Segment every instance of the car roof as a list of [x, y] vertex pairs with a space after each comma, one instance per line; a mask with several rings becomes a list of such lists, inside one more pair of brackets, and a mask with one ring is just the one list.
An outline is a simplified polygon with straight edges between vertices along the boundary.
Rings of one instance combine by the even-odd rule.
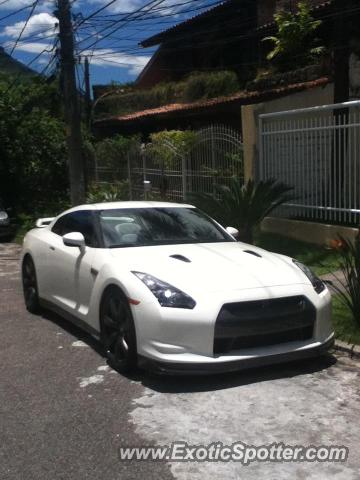
[[108, 202], [92, 204], [86, 204], [77, 206], [70, 209], [62, 213], [68, 213], [80, 210], [104, 210], [121, 209], [152, 208], [194, 208], [193, 205], [177, 203], [170, 202], [148, 201], [122, 201], [120, 202]]

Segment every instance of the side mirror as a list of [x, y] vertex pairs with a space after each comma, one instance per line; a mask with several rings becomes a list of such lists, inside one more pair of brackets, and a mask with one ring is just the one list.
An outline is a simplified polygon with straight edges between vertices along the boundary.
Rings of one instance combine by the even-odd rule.
[[81, 249], [85, 247], [85, 239], [83, 235], [79, 232], [72, 232], [67, 234], [66, 233], [63, 237], [62, 236], [64, 245], [68, 246], [69, 247], [77, 247]]
[[227, 227], [226, 229], [227, 233], [228, 233], [236, 239], [240, 238], [239, 237], [239, 232], [236, 228], [232, 227]]

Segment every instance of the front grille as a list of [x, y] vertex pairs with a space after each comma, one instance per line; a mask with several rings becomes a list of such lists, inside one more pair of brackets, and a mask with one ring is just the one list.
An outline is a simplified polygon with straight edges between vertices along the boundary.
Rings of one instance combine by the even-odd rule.
[[236, 350], [268, 346], [295, 341], [304, 341], [312, 338], [316, 317], [316, 309], [304, 295], [283, 298], [257, 301], [252, 301], [224, 304], [216, 320], [214, 342], [214, 354], [224, 354]]

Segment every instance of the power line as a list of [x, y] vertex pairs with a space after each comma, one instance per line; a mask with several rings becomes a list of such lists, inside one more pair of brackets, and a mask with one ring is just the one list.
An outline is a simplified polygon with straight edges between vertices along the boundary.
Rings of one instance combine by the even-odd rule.
[[[213, 26], [209, 29], [198, 30], [197, 32], [197, 36], [201, 33], [210, 33], [214, 31], [218, 31], [219, 29], [219, 24], [217, 24], [214, 30], [214, 26]], [[110, 37], [117, 31], [121, 28], [123, 28], [127, 25], [125, 24], [114, 29], [110, 32], [108, 32], [105, 37], [104, 35], [100, 40], [102, 41], [106, 38]], [[244, 22], [240, 23], [235, 20], [237, 28], [238, 27], [245, 23]], [[184, 38], [189, 38], [189, 34], [184, 35], [186, 36], [178, 36], [179, 39]], [[130, 20], [134, 22], [138, 20], [142, 18], [141, 17], [137, 17]], [[226, 20], [223, 20], [223, 25], [224, 23], [226, 27], [228, 23], [228, 19], [224, 19]], [[251, 19], [250, 17], [246, 20], [246, 24], [248, 24]], [[149, 10], [145, 11], [147, 12], [142, 12], [143, 16], [149, 12]], [[114, 37], [118, 41], [122, 41], [123, 39]], [[94, 42], [91, 46], [95, 46], [98, 42]], [[215, 4], [211, 4], [213, 5], [217, 5], [223, 2], [218, 2]], [[112, 48], [113, 46], [114, 45], [110, 45], [106, 47], [108, 47]], [[258, 17], [253, 17], [254, 21]], [[111, 27], [107, 27], [105, 30]], [[105, 47], [99, 47], [100, 49]], [[127, 23], [129, 23], [129, 19]], [[82, 40], [85, 41], [86, 39]]]
[[18, 37], [13, 46], [10, 52], [10, 56], [12, 55], [21, 39], [22, 35], [24, 32], [39, 2], [39, 0], [35, 0], [35, 1], [32, 5], [32, 7], [28, 17], [23, 26]]
[[[198, 7], [194, 9], [191, 9], [187, 11], [176, 10], [176, 12], [172, 12], [167, 14], [166, 13], [158, 15], [155, 17], [149, 17], [149, 19], [153, 19], [167, 17], [171, 16], [172, 17], [178, 16], [184, 13], [197, 11], [201, 9], [210, 9], [214, 6], [220, 5], [224, 1], [219, 0], [214, 4], [204, 4], [204, 0], [187, 0], [187, 1], [173, 5], [178, 8], [179, 7], [190, 4], [194, 4], [194, 2], [200, 2], [203, 4]], [[111, 18], [120, 16], [126, 13], [117, 13], [115, 14], [111, 14], [97, 17], [99, 21], [109, 22], [116, 23], [122, 21], [122, 18], [115, 20], [111, 20]], [[150, 10], [153, 12], [158, 12], [165, 11], [169, 10], [170, 6], [164, 6], [157, 8], [155, 7]], [[126, 15], [130, 14], [132, 12], [128, 12]]]
[[[149, 12], [156, 12], [162, 10], [166, 10], [170, 7], [164, 7], [156, 8], [156, 5], [149, 9], [145, 10], [138, 16], [134, 18], [129, 19], [128, 17], [121, 18], [117, 20], [106, 20], [111, 23], [98, 32], [98, 35], [109, 29], [113, 26], [120, 23], [125, 22], [125, 24], [108, 33], [105, 38], [113, 35], [116, 31], [130, 23], [130, 21], [135, 22], [141, 21], [150, 22], [154, 20], [160, 20], [157, 25], [158, 26], [166, 23], [173, 24], [175, 23], [172, 21], [165, 22], [163, 17], [174, 17], [180, 15], [197, 12], [206, 7], [203, 5], [195, 8], [177, 11], [176, 13], [167, 14], [163, 14], [155, 16], [148, 16]], [[188, 0], [185, 2], [177, 4], [177, 6], [182, 6], [190, 3], [192, 4], [197, 1], [204, 1], [202, 0]], [[222, 3], [220, 0], [216, 2], [211, 4], [207, 4], [206, 8], [214, 7]], [[91, 35], [81, 41], [86, 41], [91, 39]], [[140, 9], [131, 13], [131, 15], [140, 12]], [[97, 22], [102, 21], [100, 18]], [[145, 4], [142, 8], [146, 8]], [[160, 5], [161, 1], [157, 4]], [[93, 20], [97, 20], [95, 17]], [[143, 27], [147, 24], [143, 24]]]
[[58, 38], [57, 38], [53, 46], [53, 54], [50, 58], [49, 62], [47, 64], [40, 72], [40, 76], [45, 75], [47, 70], [48, 70], [57, 58], [57, 50], [56, 50], [59, 40]]
[[8, 18], [32, 7], [33, 7], [34, 3], [32, 3], [28, 5], [14, 11], [2, 17], [0, 17], [0, 21], [4, 20]]
[[[236, 19], [229, 21], [226, 17], [222, 22], [210, 27], [196, 30], [195, 37], [204, 36], [205, 34], [218, 33], [222, 27], [230, 28], [231, 27], [254, 27], [254, 21], [256, 21], [256, 17], [249, 17], [244, 21], [239, 23]], [[248, 37], [244, 34], [238, 35], [234, 35], [235, 32], [230, 32], [224, 37], [229, 39], [228, 41], [224, 41], [224, 39], [216, 39], [210, 40], [208, 39], [204, 41], [196, 40], [196, 43], [192, 43], [186, 46], [183, 46], [182, 49], [195, 49], [206, 46], [222, 45], [233, 42], [233, 40]], [[119, 53], [128, 53], [143, 52], [144, 50], [138, 46], [132, 48], [130, 47], [126, 50], [123, 48]], [[193, 34], [186, 33], [181, 35], [176, 35], [176, 40], [188, 39], [195, 36]], [[166, 52], [179, 51], [180, 47], [166, 47], [162, 46], [161, 51]], [[257, 34], [254, 28], [252, 28], [251, 34], [249, 36], [256, 36]], [[115, 40], [123, 41], [123, 39], [114, 37]], [[107, 55], [109, 53], [104, 51], [103, 55]], [[111, 48], [112, 44], [106, 47]], [[100, 47], [100, 51], [105, 49]], [[115, 55], [117, 52], [113, 50]]]
[[[45, 53], [51, 53], [55, 50], [57, 43], [58, 42], [54, 42], [54, 44], [51, 49], [47, 48], [43, 49], [40, 53], [37, 54], [31, 61], [24, 65], [29, 68], [35, 62]], [[19, 79], [22, 75], [21, 71], [16, 76], [13, 81], [8, 87], [5, 93], [6, 94], [13, 88]]]
[[5, 4], [9, 2], [10, 1], [12, 0], [4, 0], [0, 2], [0, 7]]
[[[173, 17], [176, 15], [173, 13], [171, 14], [166, 14], [155, 17], [154, 16], [148, 17], [137, 17], [134, 21], [136, 22], [141, 21], [150, 22], [156, 19], [161, 19], [165, 17]], [[196, 12], [204, 8], [204, 6], [201, 6], [194, 9], [177, 11], [177, 15], [182, 15], [186, 13], [191, 13]], [[174, 22], [172, 21], [157, 22], [157, 27], [166, 23], [174, 25]], [[217, 2], [210, 5], [208, 3], [207, 8], [219, 5], [221, 2], [217, 1]], [[177, 5], [184, 5], [189, 3], [193, 3], [195, 1], [202, 1], [200, 0], [192, 0]], [[143, 32], [145, 27], [148, 24], [142, 24], [139, 30]], [[122, 41], [124, 40], [129, 41], [129, 38], [132, 38], [134, 35], [132, 37], [128, 37], [125, 39], [121, 39], [114, 37], [114, 39]], [[115, 21], [111, 21], [115, 23]]]
[[[86, 47], [87, 49], [92, 47], [98, 43], [99, 42], [104, 40], [114, 33], [120, 29], [125, 27], [132, 20], [134, 20], [130, 18], [135, 14], [140, 13], [146, 14], [148, 11], [144, 12], [144, 8], [146, 8], [150, 6], [155, 3], [156, 5], [154, 6], [157, 6], [165, 1], [166, 0], [152, 0], [146, 4], [128, 15], [127, 20], [124, 24], [122, 24], [106, 34], [96, 41]], [[98, 35], [100, 35], [110, 28], [112, 28], [108, 26], [98, 32]], [[85, 42], [93, 37], [91, 36], [82, 40], [79, 43]]]
[[[18, 48], [20, 48], [19, 45], [30, 43], [34, 40], [40, 40], [42, 41], [51, 38], [53, 38], [56, 34], [55, 30], [54, 32], [54, 27], [52, 27], [45, 30], [42, 30], [34, 32], [31, 35], [23, 37], [18, 42]], [[49, 35], [43, 35], [46, 33], [51, 31], [53, 31], [53, 33]], [[11, 42], [10, 41], [5, 44], [6, 45], [10, 46]]]
[[88, 16], [84, 18], [79, 22], [78, 27], [82, 25], [85, 22], [89, 20], [97, 15], [101, 12], [108, 8], [110, 6], [118, 1], [119, 0], [112, 0], [105, 5], [92, 13]]
[[[259, 35], [259, 31], [257, 29], [253, 28], [251, 32], [246, 34], [226, 36], [220, 39], [197, 41], [181, 48], [184, 50], [189, 49], [194, 50], [208, 46], [218, 46], [230, 44], [237, 40], [254, 37]], [[219, 23], [214, 27], [196, 31], [196, 37], [207, 34], [219, 31], [219, 27], [223, 26], [226, 27], [233, 25], [237, 27], [244, 26], [254, 26], [251, 22], [257, 18], [255, 17], [249, 17], [246, 22], [238, 23], [235, 18], [231, 23], [225, 18], [221, 25]], [[137, 47], [128, 47], [120, 49], [119, 51], [114, 50], [111, 52], [101, 52], [101, 50], [105, 50], [105, 48], [99, 48], [100, 52], [98, 54], [94, 53], [95, 58], [101, 56], [106, 57], [122, 53], [124, 54], [136, 53], [142, 51]], [[179, 47], [162, 47], [161, 51], [166, 52], [179, 51]], [[187, 39], [195, 35], [186, 33], [185, 35], [176, 35], [177, 40]], [[322, 17], [324, 19], [335, 18], [339, 16], [339, 12], [333, 12], [335, 13], [328, 14]], [[357, 11], [360, 11], [360, 6], [341, 13], [349, 15]], [[114, 39], [121, 41], [128, 40], [114, 37]], [[106, 47], [108, 48], [112, 48], [112, 44]]]

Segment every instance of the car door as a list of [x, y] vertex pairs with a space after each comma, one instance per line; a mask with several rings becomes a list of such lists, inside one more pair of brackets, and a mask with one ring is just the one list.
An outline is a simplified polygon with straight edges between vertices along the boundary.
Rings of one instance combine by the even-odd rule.
[[[90, 210], [79, 210], [65, 215], [58, 220], [53, 226], [51, 238], [49, 243], [48, 258], [49, 299], [55, 304], [78, 317], [86, 317], [91, 294], [95, 278], [91, 271], [93, 261], [96, 250], [99, 244], [95, 224], [95, 214]], [[81, 232], [84, 236], [86, 245], [84, 249], [64, 245], [62, 236], [72, 232]]]

